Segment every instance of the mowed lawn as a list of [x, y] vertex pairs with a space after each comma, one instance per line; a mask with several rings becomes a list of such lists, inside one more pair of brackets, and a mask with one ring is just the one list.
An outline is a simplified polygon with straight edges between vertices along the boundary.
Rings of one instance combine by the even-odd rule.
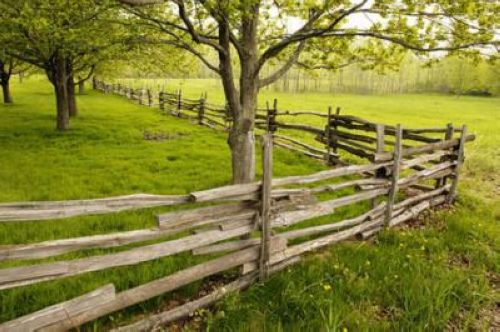
[[[420, 229], [392, 230], [384, 232], [372, 243], [353, 242], [337, 245], [309, 257], [300, 265], [274, 276], [265, 285], [255, 285], [241, 294], [233, 295], [220, 303], [211, 311], [198, 312], [206, 327], [212, 330], [340, 330], [391, 329], [402, 330], [482, 329], [490, 325], [499, 299], [493, 285], [500, 280], [498, 254], [500, 234], [498, 224], [499, 156], [495, 146], [500, 140], [500, 99], [422, 95], [376, 96], [277, 93], [266, 90], [261, 94], [261, 103], [276, 97], [280, 108], [326, 111], [327, 105], [342, 106], [342, 114], [352, 114], [391, 124], [400, 122], [407, 127], [442, 126], [449, 122], [469, 124], [469, 130], [478, 136], [476, 142], [468, 145], [468, 158], [456, 208], [439, 212], [424, 220], [425, 227]], [[119, 97], [90, 92], [78, 98], [80, 116], [71, 122], [72, 129], [65, 133], [55, 133], [54, 100], [50, 86], [42, 79], [34, 78], [13, 86], [15, 105], [0, 107], [0, 201], [75, 199], [139, 193], [179, 194], [226, 184], [230, 181], [230, 165], [226, 134], [192, 124], [187, 121], [160, 114], [155, 110], [137, 106]], [[164, 276], [203, 259], [183, 254], [130, 267], [117, 268], [0, 292], [0, 322], [82, 294], [110, 282], [121, 290]], [[44, 221], [0, 224], [0, 245], [14, 244], [150, 227], [155, 224], [154, 215], [168, 207], [105, 215]], [[171, 295], [166, 295], [87, 325], [85, 329], [102, 330], [133, 319], [135, 315], [154, 310], [173, 297], [185, 297], [195, 294], [199, 282]], [[320, 170], [325, 167], [302, 156], [276, 149], [275, 172], [278, 176], [308, 173]], [[168, 81], [167, 90], [182, 87], [185, 97], [197, 97], [207, 89], [209, 102], [222, 102], [222, 96], [216, 84], [205, 80], [176, 81]], [[83, 251], [44, 260], [71, 259], [127, 249], [123, 248]], [[163, 140], [144, 140], [144, 132], [166, 136]], [[0, 267], [14, 266], [33, 262], [1, 262]]]

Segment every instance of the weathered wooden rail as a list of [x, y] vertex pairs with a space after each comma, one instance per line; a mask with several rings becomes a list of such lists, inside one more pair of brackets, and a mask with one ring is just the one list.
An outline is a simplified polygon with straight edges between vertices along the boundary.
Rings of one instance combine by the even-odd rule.
[[[209, 294], [170, 310], [147, 317], [129, 326], [118, 328], [127, 331], [145, 330], [180, 318], [223, 297], [226, 293], [240, 290], [258, 280], [266, 280], [270, 274], [299, 261], [302, 254], [351, 238], [368, 238], [384, 228], [400, 225], [425, 210], [454, 200], [466, 142], [472, 139], [464, 125], [457, 131], [448, 126], [446, 139], [437, 140], [419, 137], [427, 132], [440, 134], [444, 131], [435, 129], [408, 131], [398, 126], [372, 126], [352, 117], [332, 116], [331, 112], [327, 115], [328, 125], [322, 137], [329, 142], [328, 149], [341, 148], [333, 143], [341, 135], [334, 134], [346, 123], [366, 126], [374, 131], [376, 150], [369, 164], [343, 166], [311, 174], [274, 178], [272, 170], [273, 147], [281, 138], [272, 130], [275, 123], [267, 119], [267, 132], [263, 136], [263, 178], [257, 182], [240, 185], [231, 185], [178, 196], [140, 194], [110, 198], [56, 202], [35, 202], [5, 203], [0, 205], [0, 222], [14, 222], [60, 218], [170, 205], [182, 205], [183, 209], [158, 215], [156, 228], [0, 247], [0, 260], [38, 259], [84, 249], [115, 247], [175, 235], [174, 239], [136, 247], [115, 253], [0, 269], [0, 290], [15, 288], [121, 266], [128, 266], [189, 251], [194, 255], [206, 255], [206, 261], [153, 281], [117, 293], [111, 283], [84, 295], [1, 324], [0, 331], [60, 331], [67, 330], [221, 272], [239, 268], [237, 277], [233, 281]], [[313, 219], [323, 216], [335, 215], [335, 209], [358, 203], [360, 214], [337, 222], [327, 222]], [[387, 151], [384, 146], [385, 136], [393, 136], [392, 151]], [[419, 145], [405, 145], [403, 141], [417, 139]], [[304, 225], [300, 229], [288, 230], [288, 225]], [[318, 194], [329, 193], [327, 200], [320, 200]], [[200, 207], [196, 203], [210, 203], [213, 205]], [[460, 133], [460, 138], [452, 138], [455, 131]], [[293, 246], [287, 243], [290, 239], [295, 239]]]

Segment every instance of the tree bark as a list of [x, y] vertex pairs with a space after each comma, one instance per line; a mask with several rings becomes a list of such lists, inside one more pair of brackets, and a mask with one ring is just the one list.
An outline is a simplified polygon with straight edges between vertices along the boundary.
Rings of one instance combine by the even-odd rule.
[[1, 84], [2, 88], [3, 96], [3, 100], [4, 104], [9, 104], [13, 103], [12, 94], [11, 96], [9, 79], [5, 80], [2, 80]]
[[[234, 87], [233, 76], [230, 56], [220, 56], [220, 69], [225, 93], [233, 118], [233, 126], [230, 131], [228, 142], [231, 150], [232, 158], [233, 183], [246, 183], [254, 181], [255, 177], [255, 141], [254, 128], [258, 91], [258, 81], [256, 78], [256, 69], [258, 64], [257, 29], [259, 10], [259, 5], [254, 5], [250, 14], [242, 19], [242, 49], [240, 55], [240, 68], [239, 91]], [[229, 53], [230, 49], [229, 44], [229, 27], [223, 24], [219, 25], [219, 42]]]
[[74, 81], [72, 64], [70, 59], [68, 58], [66, 61], [67, 78], [66, 89], [67, 87], [68, 108], [69, 116], [71, 117], [75, 117], [78, 115], [78, 111], [77, 106], [75, 94], [75, 85]]
[[13, 101], [12, 96], [10, 92], [10, 79], [12, 71], [12, 62], [10, 63], [9, 68], [10, 69], [6, 69], [6, 65], [4, 62], [0, 61], [0, 84], [2, 87], [3, 96], [3, 100], [4, 104], [9, 104], [13, 103]]
[[68, 105], [67, 82], [68, 81], [67, 72], [66, 62], [63, 57], [58, 56], [54, 61], [53, 65], [47, 70], [47, 74], [54, 87], [54, 90], [56, 98], [57, 113], [56, 124], [56, 129], [61, 131], [69, 129], [69, 110]]

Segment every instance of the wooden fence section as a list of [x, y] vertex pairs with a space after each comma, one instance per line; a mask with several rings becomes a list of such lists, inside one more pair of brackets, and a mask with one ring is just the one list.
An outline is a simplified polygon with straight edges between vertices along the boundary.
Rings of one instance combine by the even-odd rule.
[[[414, 147], [403, 147], [404, 129], [397, 125], [394, 132], [396, 149], [392, 152], [379, 152], [374, 163], [345, 166], [311, 174], [274, 178], [272, 170], [273, 133], [263, 134], [263, 180], [243, 185], [231, 185], [192, 193], [185, 196], [137, 195], [106, 199], [59, 202], [40, 202], [10, 203], [1, 205], [0, 216], [5, 223], [28, 219], [37, 220], [51, 217], [67, 217], [75, 214], [112, 213], [119, 210], [164, 205], [183, 205], [184, 209], [158, 215], [156, 228], [11, 246], [0, 246], [0, 260], [31, 259], [54, 256], [76, 250], [113, 247], [159, 238], [166, 235], [177, 235], [172, 239], [136, 247], [115, 253], [0, 269], [0, 289], [9, 289], [121, 266], [128, 266], [189, 251], [194, 255], [206, 255], [206, 261], [145, 284], [117, 293], [112, 285], [104, 286], [92, 292], [19, 318], [0, 324], [0, 331], [63, 331], [171, 291], [201, 279], [229, 270], [237, 272], [233, 281], [209, 294], [170, 310], [147, 317], [136, 323], [119, 329], [131, 331], [146, 330], [184, 316], [223, 297], [228, 292], [240, 290], [259, 280], [266, 280], [270, 274], [299, 261], [302, 254], [351, 238], [369, 238], [385, 227], [394, 227], [414, 217], [424, 210], [453, 200], [464, 154], [464, 145], [470, 139], [465, 126], [460, 129], [460, 138], [428, 143]], [[359, 205], [360, 215], [336, 222], [314, 219], [322, 216], [335, 215], [335, 210], [353, 204]], [[302, 225], [299, 229], [287, 230], [289, 225]], [[200, 207], [196, 203], [208, 203], [213, 205]], [[287, 243], [294, 238], [293, 246]]]
[[[349, 155], [371, 162], [377, 162], [391, 159], [394, 150], [396, 137], [396, 127], [372, 122], [352, 115], [340, 115], [341, 109], [329, 107], [327, 113], [308, 111], [300, 111], [280, 110], [276, 98], [271, 106], [268, 102], [265, 109], [257, 109], [255, 126], [265, 132], [273, 133], [273, 145], [299, 153], [318, 160], [324, 161], [329, 165], [347, 165], [347, 161], [340, 159], [339, 150]], [[162, 90], [158, 92], [147, 89], [133, 89], [120, 84], [110, 84], [94, 79], [94, 88], [105, 93], [112, 93], [124, 96], [142, 105], [157, 106], [162, 111], [178, 117], [188, 119], [194, 123], [221, 130], [229, 130], [232, 125], [232, 117], [230, 109], [226, 106], [208, 103], [206, 93], [198, 99], [188, 99], [183, 97], [181, 89], [171, 94]], [[430, 151], [434, 150], [433, 142], [438, 150], [441, 144], [455, 144], [447, 141], [452, 140], [454, 133], [460, 133], [462, 129], [449, 124], [442, 128], [434, 128], [402, 129], [401, 145], [405, 148], [422, 148]], [[466, 141], [474, 140], [474, 134], [465, 137]], [[322, 123], [322, 125], [311, 125], [310, 123]], [[412, 149], [404, 153], [414, 153]]]

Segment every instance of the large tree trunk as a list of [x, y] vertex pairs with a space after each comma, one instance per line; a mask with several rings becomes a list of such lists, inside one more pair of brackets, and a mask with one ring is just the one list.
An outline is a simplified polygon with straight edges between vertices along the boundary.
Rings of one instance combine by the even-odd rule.
[[230, 131], [228, 142], [231, 150], [233, 183], [246, 183], [254, 181], [255, 175], [255, 147], [254, 124], [258, 90], [258, 81], [255, 76], [255, 69], [257, 65], [258, 54], [257, 45], [257, 29], [258, 5], [256, 5], [252, 14], [243, 19], [242, 30], [242, 39], [244, 54], [240, 54], [240, 78], [239, 91], [234, 85], [232, 64], [231, 64], [229, 36], [229, 27], [225, 24], [219, 24], [219, 43], [227, 52], [219, 52], [219, 67], [223, 85], [225, 96], [233, 118], [233, 125]]
[[10, 87], [10, 79], [4, 80], [2, 78], [1, 87], [2, 85], [3, 99], [4, 104], [9, 104], [13, 103], [12, 94], [11, 96]]
[[72, 117], [76, 117], [78, 114], [75, 92], [75, 85], [74, 81], [72, 64], [70, 59], [67, 59], [67, 77], [68, 77], [66, 85], [67, 90], [68, 106], [69, 116]]
[[56, 130], [65, 130], [69, 129], [69, 110], [68, 105], [67, 82], [68, 78], [66, 69], [66, 61], [62, 57], [57, 57], [54, 62], [53, 66], [48, 70], [47, 69], [47, 74], [54, 87], [54, 90], [56, 98], [57, 111], [57, 115]]

